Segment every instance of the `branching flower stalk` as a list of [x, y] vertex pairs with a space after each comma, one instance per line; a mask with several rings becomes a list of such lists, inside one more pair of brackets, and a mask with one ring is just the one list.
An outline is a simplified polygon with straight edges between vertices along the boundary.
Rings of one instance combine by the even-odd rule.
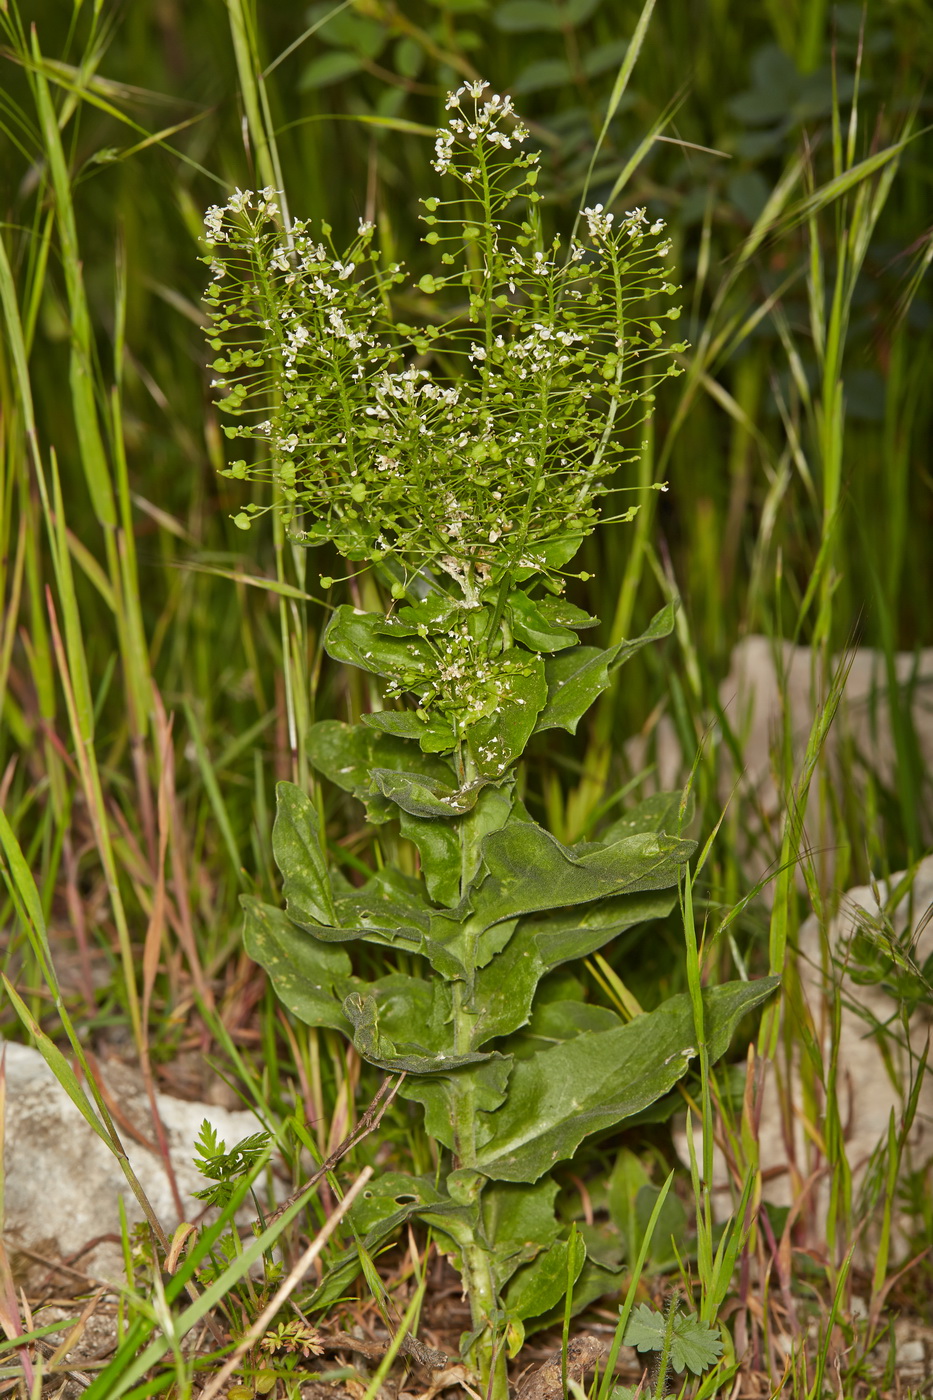
[[[545, 1318], [574, 1276], [580, 1303], [616, 1285], [555, 1218], [553, 1169], [588, 1135], [619, 1123], [670, 1090], [698, 1052], [690, 1002], [677, 996], [630, 1023], [584, 1002], [553, 1000], [547, 976], [565, 962], [588, 955], [634, 924], [670, 912], [679, 869], [694, 847], [679, 834], [680, 793], [648, 800], [587, 843], [567, 848], [532, 820], [516, 793], [516, 766], [535, 733], [575, 727], [616, 670], [644, 644], [671, 632], [673, 612], [663, 608], [644, 635], [603, 650], [581, 645], [577, 633], [598, 621], [563, 597], [571, 565], [619, 468], [633, 457], [624, 435], [649, 412], [656, 382], [676, 372], [660, 321], [677, 317], [663, 265], [670, 246], [642, 209], [616, 219], [599, 206], [584, 209], [585, 240], [545, 243], [537, 210], [538, 159], [510, 102], [476, 81], [448, 96], [449, 123], [437, 135], [434, 164], [443, 190], [422, 200], [426, 244], [438, 251], [437, 269], [410, 286], [404, 269], [381, 259], [370, 223], [339, 253], [328, 224], [282, 226], [274, 191], [240, 192], [206, 215], [209, 335], [228, 438], [245, 446], [225, 474], [262, 483], [264, 496], [234, 517], [244, 530], [263, 509], [281, 510], [292, 540], [312, 547], [329, 541], [351, 564], [374, 569], [392, 599], [388, 615], [338, 606], [323, 639], [330, 657], [382, 678], [387, 706], [353, 726], [325, 720], [311, 727], [307, 752], [319, 773], [363, 802], [370, 822], [395, 821], [421, 857], [418, 879], [387, 867], [356, 887], [327, 862], [314, 802], [293, 784], [280, 783], [272, 849], [283, 878], [286, 912], [246, 899], [246, 944], [292, 1012], [310, 1024], [341, 1029], [371, 1064], [407, 1074], [400, 1093], [423, 1106], [426, 1128], [445, 1154], [442, 1183], [388, 1172], [353, 1210], [369, 1251], [414, 1215], [429, 1222], [462, 1274], [473, 1321], [463, 1345], [493, 1400], [507, 1400], [506, 1354], [520, 1347], [526, 1322]], [[737, 1019], [772, 990], [767, 981], [722, 986], [707, 995], [703, 1028], [711, 1058], [724, 1051]], [[346, 947], [359, 939], [383, 948], [386, 974], [368, 983], [355, 973]], [[359, 1265], [355, 1250], [336, 1262], [309, 1307], [338, 1298]], [[421, 973], [397, 971], [397, 952]], [[607, 518], [631, 520], [635, 506]]]

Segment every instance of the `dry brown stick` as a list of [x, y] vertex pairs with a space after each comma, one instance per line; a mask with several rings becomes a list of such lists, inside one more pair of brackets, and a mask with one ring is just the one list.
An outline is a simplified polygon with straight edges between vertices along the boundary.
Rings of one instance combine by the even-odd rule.
[[377, 1127], [405, 1077], [403, 1073], [395, 1080], [387, 1076], [383, 1081], [373, 1100], [363, 1114], [354, 1130], [338, 1146], [322, 1165], [265, 1220], [255, 1222], [266, 1227], [272, 1224], [313, 1185], [325, 1177], [354, 1146]]

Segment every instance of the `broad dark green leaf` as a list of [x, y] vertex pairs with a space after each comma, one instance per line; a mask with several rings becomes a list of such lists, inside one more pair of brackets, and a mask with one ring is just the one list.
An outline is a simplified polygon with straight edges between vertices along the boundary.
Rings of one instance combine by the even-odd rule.
[[336, 923], [336, 915], [325, 857], [320, 840], [320, 826], [316, 807], [311, 798], [295, 785], [284, 781], [277, 783], [277, 807], [272, 836], [273, 855], [283, 879], [286, 903], [292, 917], [303, 923], [309, 921], [330, 925]]
[[428, 1177], [416, 1177], [406, 1173], [391, 1171], [381, 1173], [359, 1194], [348, 1216], [361, 1236], [366, 1234], [402, 1209], [420, 1206], [431, 1207], [447, 1200]]
[[487, 779], [501, 778], [510, 766], [523, 752], [535, 728], [537, 717], [547, 698], [547, 685], [544, 664], [540, 657], [531, 655], [516, 648], [511, 648], [496, 661], [509, 660], [510, 669], [491, 678], [487, 687], [488, 695], [487, 714], [469, 724], [466, 730], [467, 743], [478, 772]]
[[511, 1057], [495, 1054], [484, 1062], [469, 1066], [449, 1075], [439, 1074], [421, 1077], [408, 1076], [400, 1086], [399, 1096], [422, 1104], [425, 1114], [424, 1128], [428, 1136], [449, 1149], [454, 1150], [453, 1117], [455, 1098], [460, 1093], [469, 1092], [480, 1115], [477, 1127], [478, 1138], [484, 1143], [491, 1131], [488, 1116], [505, 1101], [508, 1082], [513, 1063]]
[[572, 74], [566, 59], [561, 58], [537, 59], [521, 69], [511, 86], [511, 92], [516, 96], [529, 94], [550, 89], [558, 89], [572, 82]]
[[473, 1046], [479, 1048], [493, 1038], [511, 1033], [527, 1023], [538, 982], [545, 973], [565, 962], [588, 956], [626, 929], [648, 920], [666, 916], [676, 903], [676, 894], [665, 891], [648, 891], [597, 902], [585, 908], [548, 917], [523, 919], [503, 952], [478, 973], [476, 979], [476, 1005], [482, 1009], [474, 1031]]
[[560, 1186], [552, 1178], [546, 1177], [532, 1187], [503, 1182], [489, 1183], [480, 1198], [484, 1235], [491, 1245], [497, 1286], [500, 1290], [520, 1266], [532, 1260], [556, 1240], [562, 1227], [555, 1217], [554, 1204]]
[[473, 899], [475, 913], [490, 923], [504, 918], [593, 901], [614, 895], [675, 886], [679, 868], [692, 854], [696, 843], [647, 833], [635, 835], [606, 846], [597, 843], [579, 857], [536, 823], [510, 820], [501, 831], [490, 834], [483, 847], [483, 861], [488, 873]]
[[580, 1001], [561, 1000], [544, 1002], [535, 1007], [528, 1028], [528, 1034], [546, 1041], [561, 1043], [584, 1033], [607, 1031], [623, 1024], [620, 1017], [611, 1009]]
[[377, 613], [361, 613], [349, 605], [341, 605], [336, 609], [324, 635], [324, 648], [332, 658], [395, 681], [406, 689], [413, 687], [437, 665], [428, 641], [411, 635], [411, 628], [404, 625], [393, 627], [392, 621]]
[[406, 812], [415, 817], [448, 819], [464, 814], [475, 805], [481, 789], [476, 785], [459, 791], [432, 777], [394, 770], [374, 768], [371, 775], [373, 783], [380, 793]]
[[618, 67], [626, 56], [629, 47], [628, 40], [620, 38], [598, 44], [583, 56], [582, 65], [584, 73], [589, 77], [595, 77], [611, 68]]
[[563, 600], [547, 597], [534, 601], [519, 589], [509, 595], [508, 607], [510, 624], [515, 637], [534, 651], [547, 653], [560, 651], [576, 645], [578, 640], [575, 629], [594, 626], [599, 620]]
[[348, 51], [334, 50], [319, 55], [306, 65], [298, 81], [298, 91], [303, 92], [324, 88], [335, 84], [361, 71], [363, 66], [359, 56]]
[[379, 823], [397, 815], [396, 806], [373, 788], [371, 774], [376, 768], [418, 774], [455, 789], [457, 783], [453, 768], [445, 759], [424, 754], [412, 742], [360, 725], [351, 726], [337, 721], [322, 721], [310, 727], [307, 742], [309, 758], [314, 767], [336, 785], [364, 802], [370, 820]]
[[[684, 793], [677, 791], [656, 793], [636, 805], [614, 821], [600, 836], [600, 840], [607, 844], [630, 835], [647, 832], [664, 832], [675, 835], [681, 829], [680, 806]], [[683, 826], [687, 825], [692, 818], [695, 805], [691, 794], [683, 819]]]
[[[585, 1137], [623, 1121], [671, 1089], [697, 1054], [692, 1011], [688, 996], [683, 993], [619, 1029], [582, 1035], [514, 1064], [507, 1103], [492, 1116], [492, 1137], [479, 1153], [477, 1167], [495, 1180], [535, 1181], [560, 1160], [570, 1157]], [[774, 992], [779, 979], [765, 978], [752, 983], [733, 982], [704, 993], [707, 1042], [711, 1060], [724, 1053], [740, 1019]]]
[[493, 14], [494, 23], [497, 28], [507, 33], [535, 33], [541, 30], [559, 32], [564, 22], [562, 10], [551, 0], [503, 0], [495, 8]]
[[[377, 1220], [362, 1239], [363, 1247], [371, 1257], [408, 1220], [421, 1217], [436, 1231], [442, 1231], [457, 1243], [471, 1237], [474, 1225], [469, 1208], [443, 1198], [433, 1202], [425, 1198], [427, 1194], [422, 1187], [411, 1186], [412, 1200], [400, 1204], [394, 1212]], [[345, 1295], [348, 1288], [361, 1271], [360, 1253], [354, 1242], [328, 1269], [322, 1282], [303, 1306], [314, 1313], [331, 1306]], [[378, 1208], [374, 1203], [372, 1214], [376, 1216]], [[409, 1178], [414, 1183], [418, 1178]], [[409, 1194], [403, 1190], [399, 1194]]]
[[416, 711], [403, 711], [380, 711], [362, 716], [365, 725], [402, 739], [415, 740], [424, 753], [445, 753], [454, 748], [457, 741], [453, 729], [439, 716], [423, 717]]
[[538, 718], [535, 733], [558, 726], [575, 734], [577, 724], [598, 696], [608, 686], [610, 675], [647, 644], [671, 634], [674, 621], [674, 605], [668, 604], [656, 614], [646, 631], [638, 638], [620, 643], [605, 650], [589, 647], [580, 647], [548, 659], [545, 664], [548, 688], [548, 699]]
[[573, 1242], [573, 1259], [571, 1263], [569, 1242], [558, 1240], [515, 1274], [506, 1292], [505, 1303], [508, 1314], [521, 1320], [539, 1316], [549, 1311], [566, 1295], [569, 1278], [575, 1282], [585, 1263], [586, 1251], [583, 1239], [576, 1235]]
[[241, 900], [245, 913], [244, 939], [247, 955], [267, 971], [279, 998], [292, 1013], [308, 1025], [330, 1027], [349, 1035], [349, 1025], [342, 1009], [344, 1000], [354, 985], [349, 957], [342, 949], [329, 946], [298, 927], [281, 911], [245, 895]]
[[[353, 1044], [363, 1059], [388, 1071], [428, 1075], [444, 1073], [488, 1060], [490, 1055], [471, 1051], [461, 1055], [447, 1054], [442, 1051], [431, 1051], [416, 1040], [396, 1041], [389, 1036], [380, 1021], [380, 1008], [376, 997], [353, 992], [345, 1000], [343, 1010], [353, 1027]], [[411, 998], [407, 1018], [408, 1028], [415, 1032], [424, 1023], [415, 999]], [[400, 984], [416, 984], [418, 980], [399, 974], [396, 979]]]
[[[512, 809], [513, 789], [511, 783], [499, 787], [486, 786], [480, 792], [475, 806], [464, 816], [454, 821], [423, 819], [402, 812], [401, 817], [401, 833], [417, 845], [421, 858], [422, 872], [431, 898], [442, 905], [457, 906], [461, 897], [461, 888], [466, 889], [477, 873], [481, 860], [481, 844], [484, 837], [505, 824]], [[465, 839], [461, 845], [461, 831]]]

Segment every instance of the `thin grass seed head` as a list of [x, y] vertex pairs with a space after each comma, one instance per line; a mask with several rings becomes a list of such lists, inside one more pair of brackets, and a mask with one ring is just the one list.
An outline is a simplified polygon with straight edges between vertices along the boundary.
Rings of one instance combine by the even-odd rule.
[[[648, 304], [676, 290], [665, 280], [663, 228], [639, 209], [616, 222], [598, 206], [584, 211], [586, 237], [563, 254], [558, 238], [545, 248], [536, 214], [538, 155], [520, 150], [528, 136], [510, 101], [475, 81], [448, 95], [449, 122], [436, 136], [434, 169], [458, 188], [422, 201], [429, 245], [439, 250], [440, 266], [406, 293], [420, 304], [420, 325], [403, 322], [392, 312], [393, 293], [407, 278], [401, 266], [380, 259], [371, 223], [362, 222], [348, 248], [337, 253], [328, 224], [295, 223], [285, 237], [273, 190], [237, 192], [205, 215], [206, 260], [214, 273], [206, 294], [219, 404], [235, 421], [224, 428], [228, 438], [249, 442], [248, 454], [225, 469], [232, 478], [268, 481], [293, 538], [309, 545], [331, 541], [346, 559], [387, 564], [404, 577], [446, 574], [472, 602], [507, 570], [518, 579], [557, 579], [597, 521], [596, 503], [616, 468], [630, 457], [620, 432], [645, 416], [657, 380], [676, 371]], [[254, 502], [234, 518], [244, 529], [267, 505]]]

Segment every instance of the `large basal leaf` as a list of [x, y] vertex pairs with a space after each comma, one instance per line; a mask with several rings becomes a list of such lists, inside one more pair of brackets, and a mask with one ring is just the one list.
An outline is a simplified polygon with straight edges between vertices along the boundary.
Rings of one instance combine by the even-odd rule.
[[474, 911], [490, 923], [500, 919], [598, 900], [609, 896], [674, 886], [677, 882], [678, 868], [690, 857], [696, 845], [692, 842], [649, 833], [640, 833], [607, 846], [593, 845], [579, 856], [535, 823], [512, 820], [500, 831], [489, 836], [483, 845], [483, 861], [489, 875], [473, 898]]
[[505, 1303], [507, 1315], [522, 1320], [539, 1316], [549, 1311], [565, 1296], [569, 1281], [575, 1282], [583, 1267], [587, 1255], [583, 1239], [575, 1235], [573, 1243], [573, 1258], [570, 1257], [570, 1242], [558, 1240], [515, 1274], [506, 1292]]
[[667, 915], [676, 903], [676, 894], [665, 890], [623, 895], [551, 917], [523, 918], [505, 949], [475, 976], [475, 1002], [480, 1014], [474, 1031], [473, 1048], [479, 1048], [494, 1037], [510, 1034], [527, 1023], [540, 977], [563, 963], [589, 956], [629, 927]]
[[284, 893], [289, 911], [297, 921], [334, 925], [337, 921], [325, 856], [320, 839], [320, 826], [316, 807], [307, 794], [291, 783], [283, 781], [276, 784], [277, 807], [272, 836], [273, 855], [284, 880]]
[[[625, 1120], [668, 1091], [681, 1077], [697, 1052], [692, 1010], [687, 994], [682, 994], [617, 1029], [587, 1034], [514, 1063], [507, 1102], [492, 1115], [490, 1140], [479, 1152], [476, 1167], [494, 1180], [535, 1181], [558, 1161], [571, 1157], [583, 1138]], [[711, 1061], [724, 1053], [741, 1018], [775, 991], [779, 978], [764, 978], [754, 982], [733, 982], [703, 993], [705, 1028]]]
[[[445, 1198], [430, 1199], [437, 1194], [418, 1178], [402, 1178], [397, 1197], [411, 1197], [395, 1202], [396, 1208], [386, 1215], [380, 1208], [383, 1202], [372, 1199], [362, 1205], [374, 1221], [361, 1241], [363, 1248], [371, 1257], [402, 1226], [411, 1219], [421, 1218], [436, 1232], [440, 1231], [459, 1247], [472, 1237], [475, 1226], [475, 1211]], [[330, 1265], [320, 1285], [303, 1305], [310, 1311], [319, 1311], [334, 1304], [346, 1294], [348, 1288], [361, 1271], [360, 1252], [355, 1243]], [[377, 1181], [373, 1186], [373, 1197], [377, 1194], [380, 1185]], [[359, 1197], [350, 1218], [361, 1203]], [[395, 1183], [389, 1183], [388, 1191], [392, 1190]]]
[[241, 901], [245, 912], [244, 940], [247, 955], [269, 974], [278, 997], [290, 1011], [306, 1024], [334, 1028], [348, 1035], [350, 1028], [342, 1009], [343, 1001], [354, 986], [349, 958], [343, 950], [320, 942], [298, 927], [279, 909], [266, 905], [251, 897], [244, 896]]
[[647, 644], [671, 634], [674, 621], [674, 605], [669, 604], [656, 614], [646, 631], [636, 639], [622, 642], [605, 650], [591, 647], [579, 647], [550, 658], [545, 662], [548, 690], [547, 701], [537, 720], [535, 733], [557, 726], [575, 734], [577, 724], [598, 697], [608, 686], [610, 675]]

